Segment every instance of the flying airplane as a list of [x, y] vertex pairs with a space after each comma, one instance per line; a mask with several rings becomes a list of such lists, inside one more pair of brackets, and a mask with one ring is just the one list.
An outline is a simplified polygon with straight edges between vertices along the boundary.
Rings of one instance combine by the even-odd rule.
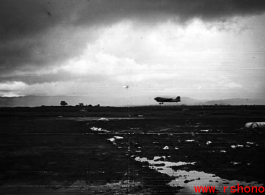
[[181, 101], [180, 96], [176, 97], [175, 99], [173, 98], [169, 98], [159, 97], [153, 98], [158, 102], [160, 103], [158, 104], [163, 104], [165, 102], [176, 102], [176, 103]]

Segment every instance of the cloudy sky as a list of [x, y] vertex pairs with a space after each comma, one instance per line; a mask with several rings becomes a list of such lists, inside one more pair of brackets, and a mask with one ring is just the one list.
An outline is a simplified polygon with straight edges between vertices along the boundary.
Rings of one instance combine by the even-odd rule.
[[110, 105], [118, 105], [125, 102], [132, 104], [139, 104], [150, 101], [157, 96], [183, 96], [200, 99], [256, 98], [260, 99], [265, 98], [265, 0], [37, 0], [0, 0], [0, 96], [6, 97], [31, 95], [52, 96], [64, 95], [69, 96], [86, 96], [100, 101], [107, 98]]

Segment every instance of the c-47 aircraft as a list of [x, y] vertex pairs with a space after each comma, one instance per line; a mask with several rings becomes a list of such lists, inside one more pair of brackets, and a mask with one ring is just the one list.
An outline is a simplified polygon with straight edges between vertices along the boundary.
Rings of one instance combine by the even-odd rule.
[[176, 103], [181, 101], [180, 96], [178, 96], [178, 97], [174, 99], [175, 98], [169, 98], [159, 97], [153, 98], [158, 102], [160, 103], [158, 104], [163, 104], [165, 102], [176, 102]]

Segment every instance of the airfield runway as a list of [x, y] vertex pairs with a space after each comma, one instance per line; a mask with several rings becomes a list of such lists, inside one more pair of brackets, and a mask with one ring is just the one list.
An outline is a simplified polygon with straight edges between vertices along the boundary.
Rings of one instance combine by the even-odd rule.
[[[151, 106], [146, 107], [127, 107], [117, 108], [107, 107], [91, 108], [86, 113], [75, 107], [0, 108], [0, 134], [0, 180], [1, 184], [0, 194], [125, 194], [195, 194], [194, 186], [214, 186], [218, 194], [232, 194], [230, 187], [238, 184], [243, 187], [252, 186], [262, 189], [265, 183], [265, 134], [262, 129], [245, 129], [245, 123], [255, 121], [265, 121], [264, 106]], [[224, 187], [229, 186], [225, 193]]]

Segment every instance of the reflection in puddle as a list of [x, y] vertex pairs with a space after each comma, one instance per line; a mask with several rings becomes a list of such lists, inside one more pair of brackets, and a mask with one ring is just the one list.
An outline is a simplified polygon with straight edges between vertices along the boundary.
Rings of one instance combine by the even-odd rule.
[[186, 142], [194, 142], [194, 140], [186, 140]]
[[245, 142], [248, 144], [254, 144], [254, 142]]
[[115, 142], [115, 138], [108, 138], [110, 139], [106, 139], [109, 140], [111, 142], [112, 142], [113, 145], [117, 145]]
[[100, 128], [94, 127], [89, 128], [93, 131], [102, 132], [109, 133], [110, 131]]
[[231, 145], [231, 148], [236, 148], [238, 147], [241, 148], [245, 146], [241, 145], [237, 144], [239, 145]]
[[241, 164], [241, 162], [230, 162], [234, 165]]
[[[106, 139], [113, 143], [113, 145], [117, 145], [115, 142], [116, 139], [123, 139], [123, 137], [119, 136], [115, 136], [112, 138]], [[121, 148], [120, 146], [119, 148]]]
[[115, 138], [109, 138], [108, 140], [112, 142], [116, 141], [115, 140]]
[[[148, 162], [149, 164], [149, 168], [154, 169], [159, 172], [176, 178], [167, 184], [173, 187], [184, 187], [184, 189], [181, 189], [179, 194], [201, 194], [199, 193], [195, 193], [194, 186], [215, 186], [215, 189], [219, 191], [219, 193], [218, 194], [231, 194], [230, 190], [226, 190], [226, 192], [224, 193], [224, 186], [235, 186], [239, 183], [240, 185], [249, 186], [259, 186], [263, 185], [256, 182], [247, 182], [235, 180], [230, 181], [225, 179], [223, 179], [213, 174], [206, 173], [204, 172], [194, 171], [176, 170], [172, 169], [172, 166], [180, 166], [190, 164], [194, 166], [195, 162], [177, 162], [161, 161], [159, 156], [155, 156], [153, 160], [149, 160], [146, 158], [136, 157], [135, 160], [137, 161], [144, 162]], [[241, 162], [232, 162], [234, 165], [239, 163]]]
[[[189, 163], [185, 162], [180, 162], [174, 163], [176, 162], [163, 161], [157, 160], [162, 158], [158, 156], [155, 156], [153, 160], [148, 160], [147, 158], [143, 157], [144, 158], [136, 157], [135, 160], [137, 161], [144, 162], [148, 162], [150, 165], [151, 168], [153, 165], [164, 163], [165, 164], [165, 168], [168, 167], [175, 166], [179, 166], [183, 165], [190, 164], [194, 165], [196, 163], [194, 162]], [[167, 156], [162, 156], [163, 159], [167, 158], [165, 157]]]
[[57, 116], [63, 120], [68, 120], [83, 121], [104, 121], [102, 122], [113, 120], [136, 120], [145, 119], [142, 117], [110, 117], [106, 118], [96, 117], [67, 117], [61, 118], [62, 116], [61, 117]]
[[115, 139], [123, 139], [123, 137], [119, 136], [114, 136]]
[[201, 130], [199, 131], [207, 132], [210, 130]]

